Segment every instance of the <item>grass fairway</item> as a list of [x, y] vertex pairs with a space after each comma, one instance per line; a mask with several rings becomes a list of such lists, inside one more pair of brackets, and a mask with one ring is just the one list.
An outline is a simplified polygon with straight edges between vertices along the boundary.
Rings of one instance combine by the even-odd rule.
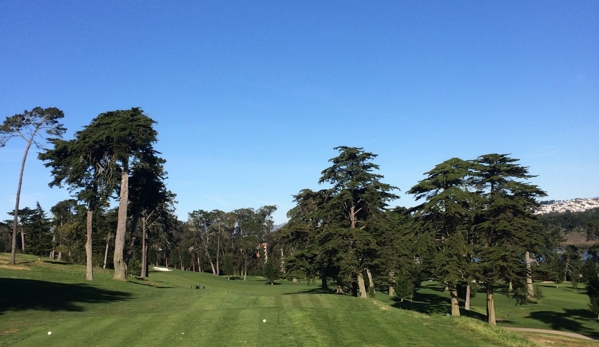
[[499, 329], [493, 329], [471, 319], [455, 319], [443, 316], [429, 316], [406, 310], [395, 309], [377, 300], [365, 300], [319, 292], [317, 287], [299, 283], [284, 283], [272, 286], [257, 277], [247, 281], [228, 280], [207, 274], [177, 271], [167, 272], [152, 272], [148, 281], [135, 280], [127, 283], [111, 280], [111, 272], [97, 269], [93, 283], [84, 281], [84, 266], [45, 261], [40, 262], [34, 257], [22, 256], [18, 258], [20, 265], [15, 268], [7, 265], [8, 255], [0, 253], [0, 346], [441, 346], [528, 346], [532, 345], [520, 335]]

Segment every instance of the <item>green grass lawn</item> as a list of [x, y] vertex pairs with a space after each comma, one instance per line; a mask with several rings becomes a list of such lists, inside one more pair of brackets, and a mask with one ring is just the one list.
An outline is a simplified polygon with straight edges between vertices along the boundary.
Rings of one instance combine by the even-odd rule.
[[45, 261], [39, 262], [36, 257], [20, 256], [18, 268], [7, 268], [8, 255], [0, 253], [0, 346], [357, 346], [526, 346], [533, 345], [520, 335], [484, 325], [471, 319], [454, 319], [440, 315], [430, 316], [407, 310], [396, 309], [377, 300], [365, 300], [321, 292], [316, 286], [299, 283], [284, 282], [279, 285], [268, 285], [264, 279], [251, 278], [247, 281], [231, 280], [206, 274], [179, 271], [151, 273], [147, 281], [133, 280], [127, 283], [112, 280], [110, 271], [96, 269], [93, 282], [84, 281], [84, 266]]
[[[495, 293], [496, 314], [499, 326], [508, 326], [558, 330], [578, 333], [595, 338], [599, 338], [599, 322], [596, 315], [591, 312], [588, 305], [589, 300], [584, 290], [584, 285], [579, 285], [579, 290], [572, 289], [570, 283], [562, 283], [558, 288], [552, 283], [546, 284], [534, 284], [541, 286], [544, 297], [540, 304], [515, 305], [515, 301], [501, 294]], [[396, 307], [411, 310], [433, 315], [444, 315], [450, 310], [449, 299], [449, 294], [443, 291], [443, 287], [435, 282], [425, 282], [423, 286], [416, 294], [413, 301], [406, 301], [402, 303], [381, 293], [376, 298]], [[471, 311], [460, 310], [462, 314], [485, 321], [486, 306], [484, 289], [482, 290], [471, 300]]]

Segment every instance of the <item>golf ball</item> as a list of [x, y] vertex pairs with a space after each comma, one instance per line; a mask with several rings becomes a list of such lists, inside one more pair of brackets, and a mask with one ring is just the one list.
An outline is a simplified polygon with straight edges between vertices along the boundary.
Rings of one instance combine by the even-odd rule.
[[263, 319], [264, 324], [266, 321], [266, 319]]
[[48, 335], [52, 335], [52, 332], [50, 331], [49, 330]]

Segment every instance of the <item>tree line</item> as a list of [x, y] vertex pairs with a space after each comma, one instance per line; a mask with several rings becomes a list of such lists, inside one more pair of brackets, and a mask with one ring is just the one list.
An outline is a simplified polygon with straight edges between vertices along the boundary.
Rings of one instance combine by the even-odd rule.
[[[197, 210], [190, 213], [186, 222], [179, 221], [174, 213], [176, 195], [166, 188], [165, 161], [154, 148], [157, 138], [153, 120], [138, 108], [106, 112], [99, 115], [69, 140], [60, 138], [66, 129], [58, 121], [65, 115], [56, 108], [38, 108], [5, 119], [0, 129], [0, 146], [17, 135], [27, 142], [20, 172], [15, 209], [11, 213], [13, 220], [0, 224], [0, 241], [11, 250], [13, 264], [17, 250], [87, 264], [86, 279], [93, 280], [93, 265], [114, 268], [114, 279], [127, 280], [128, 273], [147, 277], [150, 264], [245, 278], [250, 274], [266, 274], [271, 283], [281, 275], [291, 280], [300, 278], [319, 281], [324, 290], [333, 285], [335, 293], [366, 297], [379, 291], [409, 299], [424, 279], [435, 279], [444, 285], [449, 296], [452, 315], [460, 315], [459, 298], [467, 311], [471, 295], [481, 286], [486, 294], [488, 322], [496, 325], [494, 298], [496, 292], [507, 294], [520, 303], [539, 300], [543, 294], [533, 288], [533, 278], [552, 279], [558, 284], [569, 276], [574, 283], [585, 270], [589, 282], [593, 277], [592, 263], [583, 271], [580, 249], [561, 248], [561, 230], [540, 222], [534, 212], [545, 192], [528, 181], [535, 176], [507, 154], [486, 154], [471, 160], [451, 158], [426, 171], [423, 179], [407, 191], [419, 204], [411, 209], [389, 206], [398, 199], [399, 188], [384, 182], [375, 160], [377, 155], [358, 147], [336, 146], [338, 154], [322, 172], [317, 182], [327, 187], [319, 190], [303, 189], [293, 196], [295, 205], [287, 214], [289, 222], [275, 232], [272, 216], [277, 207], [242, 208], [226, 212]], [[18, 207], [26, 157], [32, 144], [42, 149], [38, 156], [52, 172], [50, 186], [67, 188], [73, 197], [50, 208], [50, 218], [38, 203], [34, 209]], [[38, 139], [40, 131], [46, 131], [48, 148]], [[110, 208], [112, 202], [118, 202], [118, 207]]]

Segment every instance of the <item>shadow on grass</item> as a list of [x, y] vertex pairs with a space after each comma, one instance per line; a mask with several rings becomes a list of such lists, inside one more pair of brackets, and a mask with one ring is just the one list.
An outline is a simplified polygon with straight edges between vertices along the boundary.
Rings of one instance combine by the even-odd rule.
[[[391, 305], [392, 307], [419, 312], [428, 315], [439, 314], [443, 315], [450, 314], [451, 310], [449, 294], [445, 292], [443, 286], [433, 285], [428, 285], [425, 291], [416, 291], [412, 299], [413, 300], [404, 300], [402, 303], [400, 298], [396, 297], [392, 300], [396, 303]], [[460, 315], [483, 321], [486, 321], [486, 315], [470, 310], [465, 310], [463, 301], [460, 299]]]
[[283, 295], [306, 294], [335, 294], [335, 290], [330, 288], [326, 289], [320, 288], [322, 287], [318, 287], [316, 288], [307, 288], [306, 290], [293, 292], [283, 293]]
[[597, 318], [590, 310], [580, 309], [564, 309], [564, 312], [546, 311], [539, 311], [531, 312], [527, 318], [531, 318], [542, 322], [549, 325], [553, 330], [568, 331], [573, 332], [592, 337], [596, 339], [599, 338], [599, 332], [583, 327], [580, 321], [590, 321], [595, 322]]
[[67, 284], [35, 280], [0, 278], [0, 315], [7, 311], [35, 310], [52, 311], [83, 311], [86, 309], [76, 303], [102, 303], [126, 300], [132, 295], [126, 292], [113, 291], [96, 288], [85, 284]]
[[69, 262], [53, 260], [43, 260], [44, 263], [47, 263], [57, 265], [73, 265], [73, 263]]

